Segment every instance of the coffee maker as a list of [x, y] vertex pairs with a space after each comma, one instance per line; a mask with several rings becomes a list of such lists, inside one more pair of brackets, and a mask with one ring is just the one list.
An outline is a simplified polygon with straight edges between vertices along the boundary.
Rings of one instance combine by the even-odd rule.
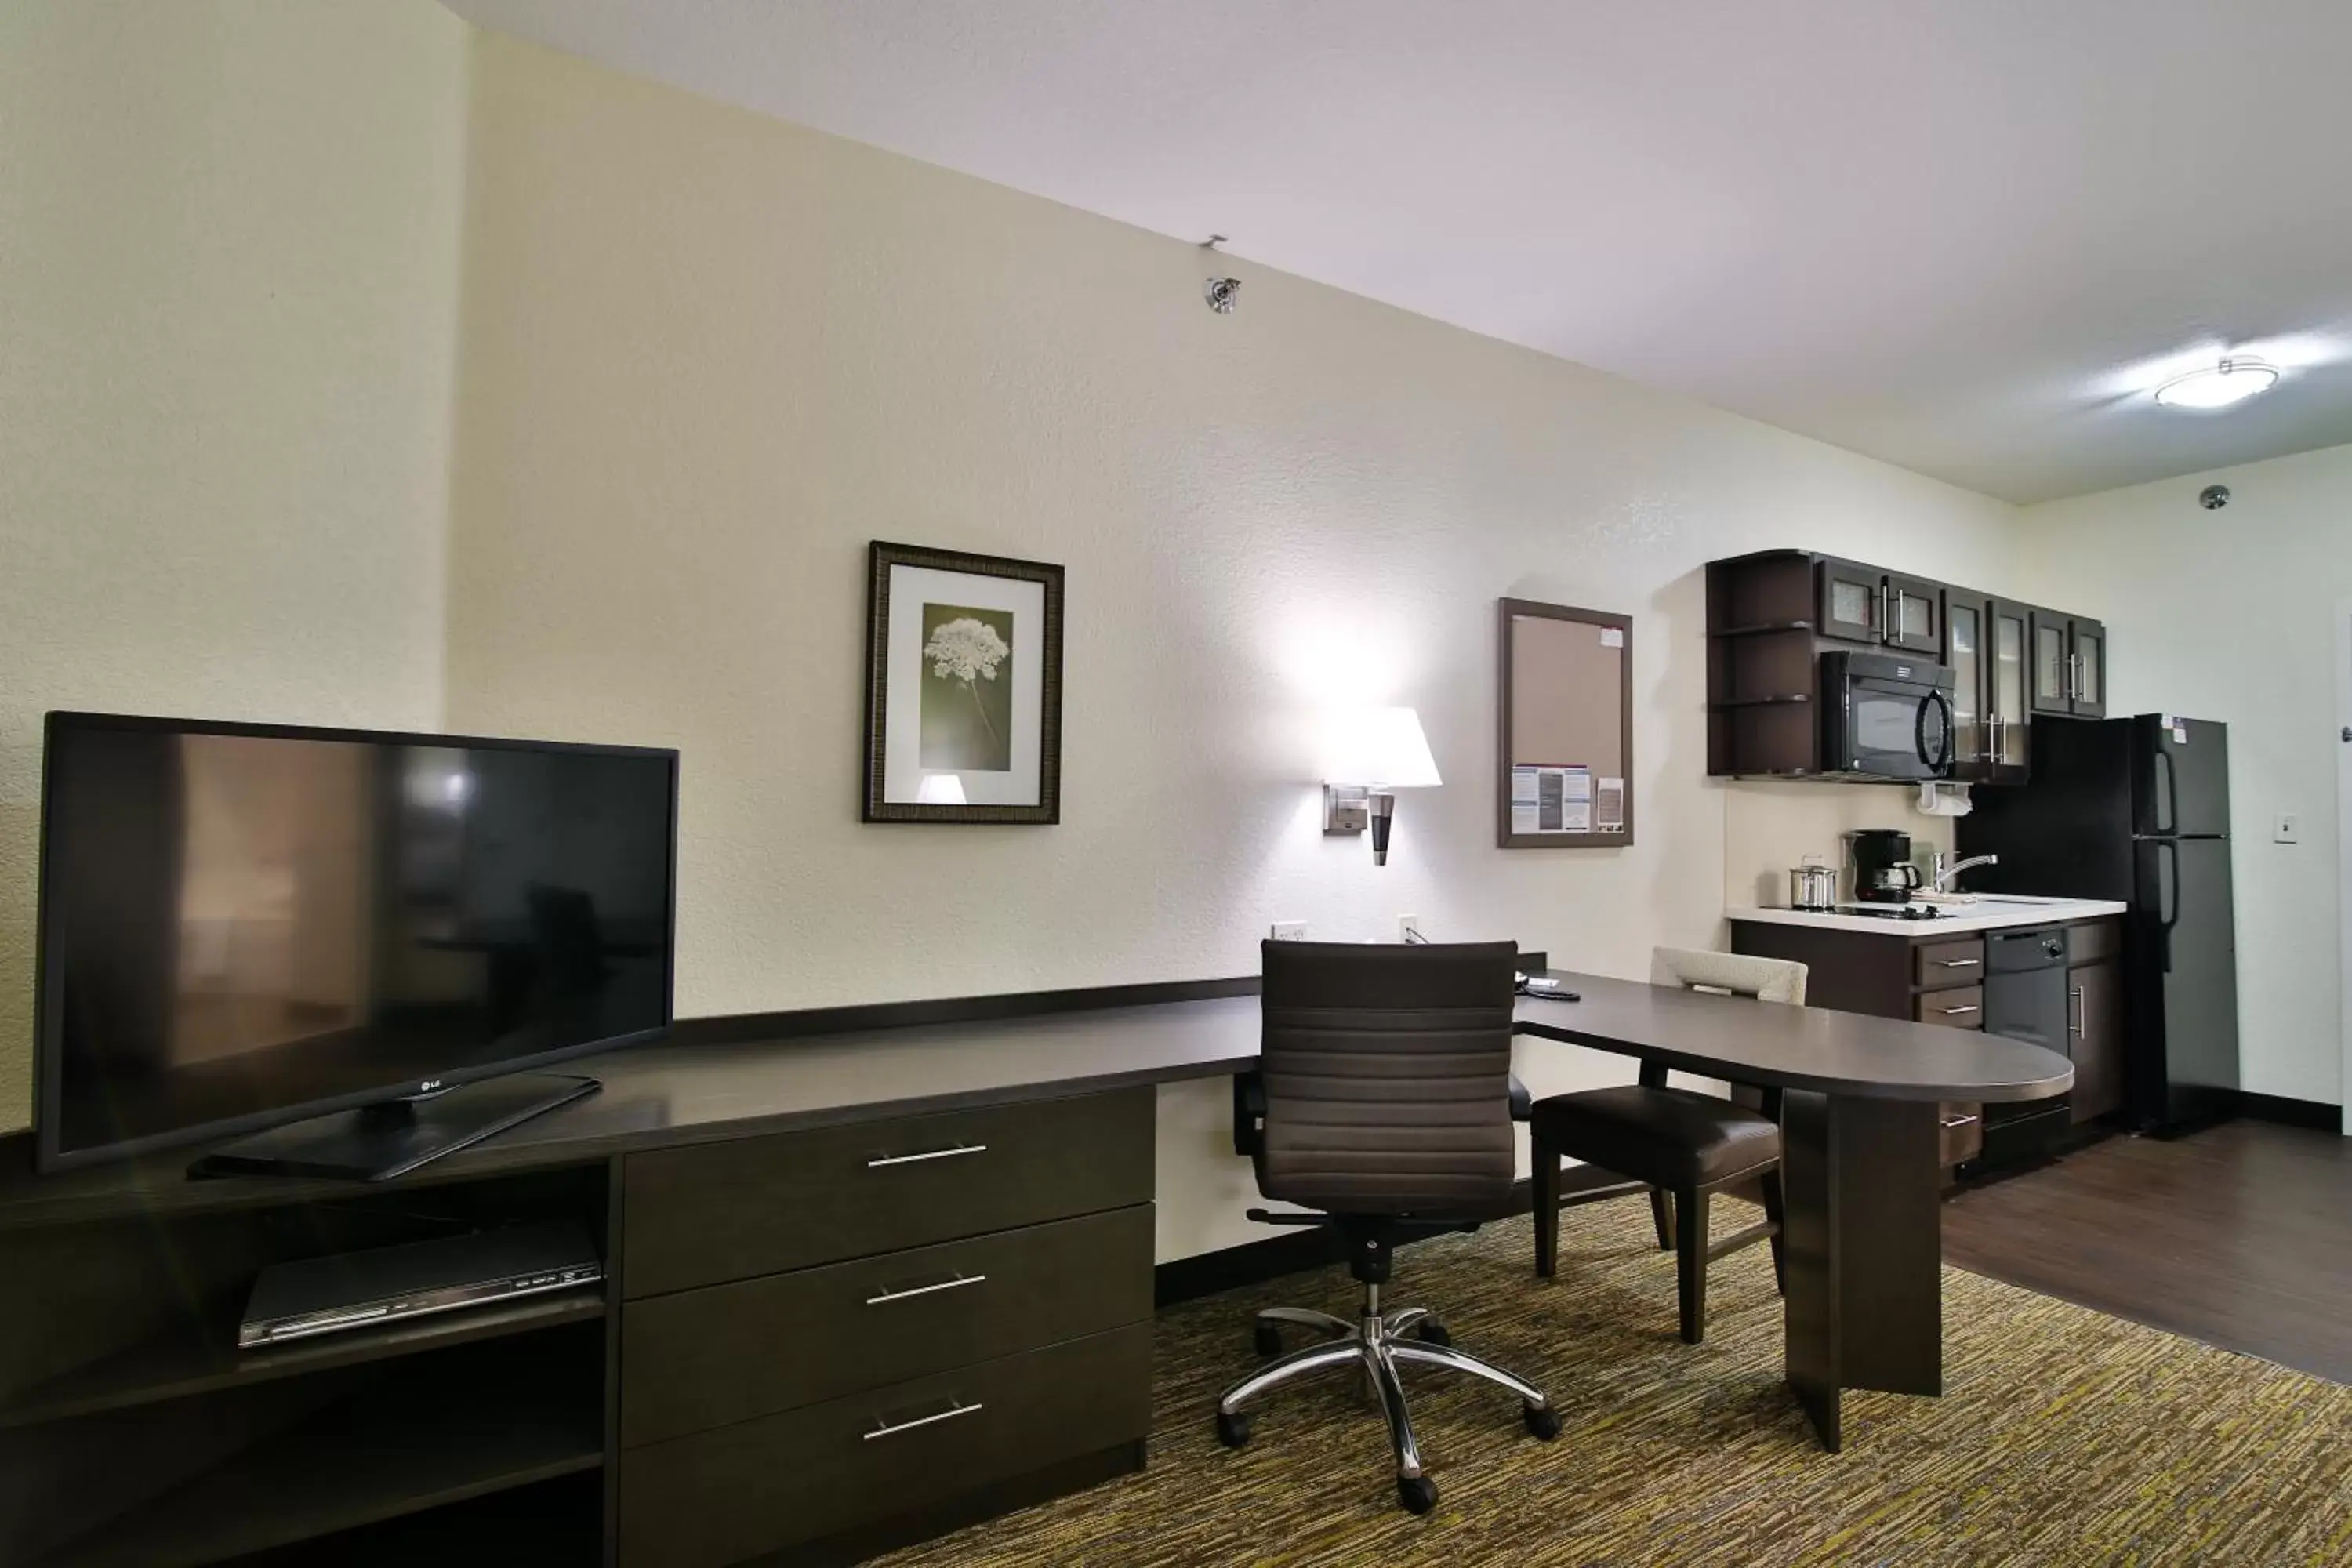
[[1920, 874], [1911, 860], [1911, 836], [1900, 830], [1874, 829], [1853, 832], [1849, 840], [1854, 900], [1866, 903], [1907, 904], [1913, 892], [1922, 885]]

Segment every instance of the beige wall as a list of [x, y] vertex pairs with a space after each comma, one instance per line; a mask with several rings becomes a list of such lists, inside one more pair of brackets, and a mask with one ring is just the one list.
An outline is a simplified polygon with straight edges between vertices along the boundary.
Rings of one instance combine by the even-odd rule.
[[[2347, 672], [2341, 636], [2352, 589], [2352, 445], [2031, 508], [2023, 515], [2042, 597], [2105, 619], [2112, 650], [2110, 712], [2168, 711], [2229, 724], [2242, 1073], [2249, 1090], [2336, 1105], [2347, 1100], [2339, 1023], [2339, 900], [2344, 877], [2336, 793]], [[2298, 843], [2273, 843], [2273, 818], [2285, 813], [2301, 818]], [[2226, 510], [2205, 510], [2196, 498], [2217, 480], [2234, 494]]]
[[[678, 1009], [688, 1014], [1249, 973], [1269, 921], [1305, 919], [1322, 938], [1388, 937], [1409, 910], [1440, 938], [1514, 937], [1589, 969], [1641, 975], [1653, 943], [1714, 944], [1728, 873], [1782, 863], [1857, 819], [1914, 825], [1901, 792], [1779, 792], [1728, 840], [1726, 788], [1705, 782], [1701, 563], [1748, 548], [1804, 543], [1999, 587], [2014, 575], [2009, 508], [1859, 457], [1246, 264], [1239, 313], [1211, 314], [1192, 247], [487, 34], [476, 49], [448, 644], [447, 718], [454, 727], [678, 745], [684, 752]], [[1064, 824], [1052, 829], [887, 828], [856, 821], [866, 544], [877, 538], [1052, 560], [1069, 570]], [[1494, 600], [1512, 594], [1634, 614], [1640, 845], [1623, 852], [1500, 852], [1493, 847]], [[1403, 797], [1391, 866], [1375, 871], [1363, 840], [1321, 837], [1308, 731], [1326, 705], [1351, 697], [1417, 706], [1447, 784]], [[1246, 1239], [1247, 1170], [1229, 1156], [1221, 1085], [1163, 1096], [1161, 1255]], [[1525, 1064], [1540, 1089], [1622, 1074], [1619, 1065], [1547, 1048]]]
[[0, 1130], [27, 1123], [40, 714], [55, 707], [432, 727], [440, 708], [448, 441], [464, 161], [467, 28], [425, 1], [14, 0], [0, 8]]

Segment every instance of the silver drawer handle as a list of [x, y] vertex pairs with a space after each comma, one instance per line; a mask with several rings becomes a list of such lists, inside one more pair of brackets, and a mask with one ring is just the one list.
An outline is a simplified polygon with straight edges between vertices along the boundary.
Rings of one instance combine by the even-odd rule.
[[984, 1405], [978, 1402], [967, 1405], [952, 1400], [953, 1407], [941, 1412], [893, 1425], [877, 1418], [877, 1426], [863, 1434], [863, 1440], [869, 1441], [982, 1411]]
[[1945, 1129], [1948, 1130], [1965, 1126], [1976, 1122], [1979, 1119], [1976, 1116], [1967, 1116], [1944, 1120], [1939, 1124]]
[[931, 1294], [985, 1282], [987, 1277], [983, 1274], [963, 1276], [959, 1272], [956, 1278], [923, 1286], [894, 1290], [886, 1289], [881, 1293], [866, 1299], [866, 1305], [875, 1305]]
[[1978, 958], [1968, 958], [1956, 960], [1942, 960], [1935, 961], [1938, 966], [1948, 968], [1957, 968], [1979, 966], [1983, 961]]
[[1960, 1016], [1978, 1013], [1981, 1010], [1979, 1005], [1969, 1005], [1938, 1009], [1943, 1015], [1948, 1016]]
[[984, 1144], [970, 1144], [908, 1154], [869, 1159], [866, 1163], [868, 1170], [972, 1154], [986, 1152], [988, 1146]]

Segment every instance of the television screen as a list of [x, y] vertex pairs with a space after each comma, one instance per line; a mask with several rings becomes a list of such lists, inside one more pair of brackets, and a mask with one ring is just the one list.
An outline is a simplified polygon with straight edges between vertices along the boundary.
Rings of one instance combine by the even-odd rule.
[[38, 1142], [43, 1165], [57, 1166], [226, 1133], [499, 1073], [659, 1032], [670, 1021], [677, 755], [671, 752], [61, 714], [50, 714], [45, 763], [40, 932]]

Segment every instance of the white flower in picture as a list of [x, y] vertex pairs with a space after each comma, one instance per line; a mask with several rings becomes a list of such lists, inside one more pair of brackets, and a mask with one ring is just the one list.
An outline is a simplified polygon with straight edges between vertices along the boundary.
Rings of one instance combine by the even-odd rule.
[[944, 622], [933, 629], [922, 650], [923, 658], [931, 664], [934, 677], [960, 681], [969, 692], [991, 737], [996, 736], [996, 729], [978, 694], [977, 680], [996, 680], [1000, 665], [1010, 656], [1011, 648], [992, 625], [968, 616]]

